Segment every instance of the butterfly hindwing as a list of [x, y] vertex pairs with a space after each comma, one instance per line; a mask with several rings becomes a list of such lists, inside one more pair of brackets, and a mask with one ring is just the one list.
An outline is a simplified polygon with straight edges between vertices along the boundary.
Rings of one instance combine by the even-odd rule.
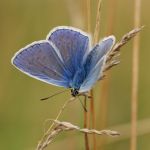
[[106, 58], [108, 53], [111, 49], [114, 44], [115, 40], [115, 38], [114, 36], [110, 36], [106, 38], [105, 38], [91, 50], [86, 59], [84, 64], [84, 68], [87, 74], [86, 78], [85, 79], [80, 88], [80, 92], [84, 92], [90, 90], [97, 80], [98, 80], [102, 73], [104, 65], [106, 61]]
[[106, 56], [104, 56], [96, 65], [92, 70], [93, 71], [89, 73], [89, 74], [82, 84], [80, 88], [80, 92], [83, 93], [81, 92], [85, 92], [89, 91], [96, 82], [98, 80], [100, 73], [101, 75], [102, 69], [106, 60]]

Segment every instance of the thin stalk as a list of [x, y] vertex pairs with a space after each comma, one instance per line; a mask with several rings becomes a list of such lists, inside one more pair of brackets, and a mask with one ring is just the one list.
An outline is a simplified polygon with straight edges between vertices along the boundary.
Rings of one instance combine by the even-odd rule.
[[[89, 123], [91, 121], [91, 126], [94, 130], [95, 126], [95, 112], [94, 101], [94, 97], [93, 90], [91, 90], [90, 93], [91, 97], [90, 102], [90, 113], [89, 113], [91, 116], [91, 120], [90, 117], [89, 118]], [[88, 33], [91, 33], [91, 0], [87, 0], [87, 29]], [[93, 145], [93, 150], [96, 150], [96, 138], [95, 134], [92, 135]]]
[[[92, 125], [92, 129], [95, 129], [95, 113], [94, 100], [93, 90], [91, 90], [90, 93], [91, 98], [90, 101], [90, 110]], [[94, 134], [92, 135], [93, 143], [93, 150], [96, 150], [97, 145], [96, 140], [96, 135]]]
[[[111, 74], [107, 73], [107, 78], [104, 79], [101, 83], [101, 89], [100, 93], [101, 91], [100, 102], [99, 117], [99, 128], [102, 129], [106, 128], [107, 124], [107, 119], [108, 115], [107, 117], [108, 111], [108, 99], [109, 83], [109, 79], [110, 75]], [[103, 139], [99, 139], [101, 140], [97, 143], [99, 143], [99, 147], [102, 149], [100, 150], [104, 149], [104, 146], [106, 142], [104, 137]]]
[[[47, 137], [54, 126], [56, 124], [53, 122], [44, 135], [40, 141], [37, 146], [37, 149], [35, 150], [42, 150], [41, 146], [42, 147], [43, 147], [43, 143], [47, 140]], [[74, 97], [66, 101], [65, 102], [61, 108], [55, 119], [56, 120], [58, 120], [61, 115], [68, 104], [74, 100], [76, 99]]]
[[[87, 24], [85, 27], [88, 33], [92, 32], [91, 31], [91, 1], [89, 0], [84, 0], [84, 4], [85, 8], [84, 11], [85, 21]], [[84, 127], [87, 128], [88, 128], [88, 124], [89, 116], [88, 114], [91, 114], [85, 111], [84, 112]], [[88, 135], [86, 132], [84, 136], [85, 140], [85, 149], [87, 150], [91, 149], [89, 147], [89, 142]], [[87, 108], [87, 99], [86, 95], [84, 100], [85, 108]]]
[[[101, 0], [99, 0], [98, 3], [97, 11], [96, 18], [96, 22], [94, 32], [93, 40], [93, 44], [96, 44], [98, 42], [100, 27], [100, 18], [101, 4]], [[92, 122], [92, 128], [95, 128], [95, 112], [94, 101], [94, 97], [93, 90], [91, 90], [90, 93], [91, 97], [90, 106], [90, 111]], [[95, 134], [93, 134], [93, 150], [96, 150], [97, 145], [96, 138]]]
[[98, 42], [100, 29], [100, 21], [101, 17], [100, 19], [101, 15], [100, 17], [101, 11], [101, 1], [103, 0], [99, 0], [98, 3], [97, 10], [96, 19], [96, 23], [95, 27], [94, 32], [93, 42], [94, 44]]
[[[85, 144], [85, 150], [89, 150], [89, 145], [88, 134], [86, 133], [84, 134]], [[88, 124], [87, 126], [88, 118], [88, 112], [84, 110], [84, 128], [87, 128]], [[87, 96], [85, 96], [84, 102], [84, 106], [87, 110]]]
[[[131, 98], [131, 148], [129, 149], [133, 150], [136, 150], [137, 148], [137, 109], [138, 103], [137, 105], [138, 99], [138, 82], [139, 62], [139, 35], [137, 35], [134, 39], [133, 44], [133, 48], [132, 65], [132, 86], [131, 93], [132, 91]], [[134, 3], [135, 6], [134, 11], [134, 27], [139, 27], [140, 25], [140, 21], [141, 5], [141, 0], [135, 0]]]
[[[101, 89], [100, 94], [101, 92], [100, 101], [100, 109], [99, 114], [100, 118], [99, 119], [100, 129], [102, 129], [106, 128], [107, 124], [107, 120], [108, 108], [108, 99], [110, 83], [110, 72], [107, 72], [106, 76], [107, 76], [101, 83]], [[113, 33], [114, 26], [114, 22], [116, 6], [116, 0], [112, 0], [108, 2], [108, 8], [107, 21], [106, 25], [107, 23], [107, 28], [106, 35], [109, 35]], [[106, 141], [105, 137], [103, 140], [102, 138], [100, 142], [99, 142], [101, 149], [105, 149], [103, 148], [106, 142]]]

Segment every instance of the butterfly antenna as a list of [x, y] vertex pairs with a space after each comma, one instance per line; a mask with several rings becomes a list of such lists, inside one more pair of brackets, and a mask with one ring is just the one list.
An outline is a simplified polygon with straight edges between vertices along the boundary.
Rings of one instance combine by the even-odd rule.
[[67, 89], [60, 91], [53, 94], [48, 97], [47, 97], [40, 99], [41, 101], [49, 99], [55, 96], [65, 92], [69, 90]]
[[78, 98], [85, 112], [87, 112], [87, 109], [84, 105], [79, 96], [78, 97]]

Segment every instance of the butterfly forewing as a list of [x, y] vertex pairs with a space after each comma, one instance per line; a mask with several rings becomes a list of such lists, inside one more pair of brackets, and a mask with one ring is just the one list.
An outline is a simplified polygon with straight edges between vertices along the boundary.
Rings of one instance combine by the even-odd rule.
[[56, 46], [59, 51], [61, 55], [65, 65], [67, 68], [67, 70], [71, 72], [71, 76], [73, 76], [78, 68], [81, 66], [83, 59], [84, 56], [87, 52], [89, 48], [89, 37], [84, 33], [77, 30], [73, 28], [58, 28], [51, 32], [49, 36], [46, 38], [50, 41]]
[[12, 62], [18, 69], [27, 74], [33, 77], [48, 83], [53, 84], [58, 86], [62, 86], [66, 87], [70, 86], [67, 84], [69, 84], [67, 76], [67, 71], [66, 71], [64, 66], [54, 49], [50, 42], [45, 40], [46, 41], [43, 41], [35, 42], [26, 47], [22, 49], [16, 54], [12, 60]]

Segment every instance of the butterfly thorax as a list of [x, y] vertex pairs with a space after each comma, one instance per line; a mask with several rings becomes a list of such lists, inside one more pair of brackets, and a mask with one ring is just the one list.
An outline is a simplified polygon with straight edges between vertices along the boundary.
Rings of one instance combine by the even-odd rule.
[[71, 89], [71, 94], [74, 98], [75, 97], [79, 94], [79, 90], [77, 89]]

